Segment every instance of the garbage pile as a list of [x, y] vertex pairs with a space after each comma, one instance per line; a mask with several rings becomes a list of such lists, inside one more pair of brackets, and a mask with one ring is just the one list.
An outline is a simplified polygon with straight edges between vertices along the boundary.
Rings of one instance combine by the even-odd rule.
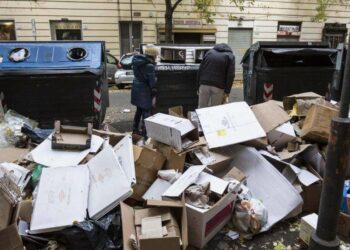
[[[66, 126], [57, 122], [53, 130], [45, 131], [39, 129], [34, 121], [10, 111], [6, 112], [0, 124], [0, 215], [0, 249], [66, 249], [125, 249], [129, 250], [166, 249], [186, 249], [188, 245], [202, 249], [229, 221], [233, 221], [235, 239], [239, 234], [247, 238], [252, 238], [257, 234], [268, 231], [277, 222], [303, 213], [317, 213], [325, 164], [325, 155], [331, 120], [338, 112], [338, 107], [313, 93], [304, 93], [284, 98], [283, 102], [270, 101], [249, 107], [244, 101], [200, 109], [184, 115], [180, 106], [169, 109], [169, 115], [158, 113], [145, 120], [148, 137], [148, 141], [135, 134], [122, 134], [104, 130], [94, 130], [89, 125], [85, 128]], [[308, 230], [304, 230], [300, 237], [303, 241], [307, 241]], [[17, 119], [17, 123], [10, 123], [13, 116]], [[307, 222], [304, 218], [304, 224], [311, 228]], [[350, 218], [347, 222], [350, 229]]]

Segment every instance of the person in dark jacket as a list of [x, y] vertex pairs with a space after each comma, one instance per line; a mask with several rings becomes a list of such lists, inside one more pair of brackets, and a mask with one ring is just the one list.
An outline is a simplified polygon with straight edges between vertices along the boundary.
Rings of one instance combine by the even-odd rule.
[[156, 81], [155, 70], [156, 58], [158, 54], [158, 49], [153, 45], [147, 45], [145, 50], [145, 54], [135, 55], [132, 60], [132, 64], [134, 76], [131, 92], [131, 104], [135, 105], [137, 108], [134, 118], [133, 125], [133, 133], [139, 134], [140, 121], [141, 123], [141, 135], [146, 138], [147, 136], [144, 120], [149, 117], [152, 113], [152, 109], [155, 105], [156, 87]]
[[208, 51], [205, 55], [200, 65], [197, 77], [197, 82], [199, 86], [199, 108], [214, 106], [222, 104], [227, 101], [231, 90], [235, 75], [235, 58], [231, 49], [227, 44], [222, 43], [214, 46], [214, 48]]

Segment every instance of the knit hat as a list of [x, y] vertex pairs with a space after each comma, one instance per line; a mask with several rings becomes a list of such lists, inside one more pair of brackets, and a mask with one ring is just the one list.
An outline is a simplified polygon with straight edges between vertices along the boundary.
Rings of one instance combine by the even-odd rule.
[[147, 44], [145, 50], [144, 54], [152, 57], [155, 59], [159, 54], [159, 50], [158, 49], [155, 45], [151, 44]]

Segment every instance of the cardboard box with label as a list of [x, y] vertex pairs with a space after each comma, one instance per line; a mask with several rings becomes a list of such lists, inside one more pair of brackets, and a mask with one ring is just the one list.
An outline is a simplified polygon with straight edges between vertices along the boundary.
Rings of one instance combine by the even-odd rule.
[[138, 200], [142, 200], [143, 195], [157, 178], [157, 174], [159, 170], [161, 170], [166, 160], [166, 158], [160, 153], [150, 149], [150, 148], [135, 146], [134, 144], [133, 149], [135, 164], [136, 179], [136, 183], [133, 187], [133, 193], [132, 198]]
[[179, 153], [199, 140], [198, 129], [187, 119], [182, 118], [164, 114], [159, 113], [145, 119], [145, 123], [148, 136], [158, 141], [174, 147]]
[[186, 249], [188, 245], [187, 216], [185, 206], [183, 200], [160, 201], [148, 200], [147, 203], [148, 208], [140, 209], [135, 209], [122, 202], [121, 205], [122, 227], [123, 233], [123, 246], [125, 250], [134, 250], [130, 242], [130, 238], [134, 237], [139, 250], [145, 250], [162, 249], [173, 250]]
[[312, 233], [316, 230], [317, 225], [318, 215], [314, 213], [309, 215], [308, 215], [301, 218], [300, 230], [299, 237], [304, 245], [309, 246], [311, 235], [312, 237]]
[[258, 121], [256, 117], [246, 102], [236, 102], [228, 104], [205, 108], [199, 109], [196, 110], [209, 148], [217, 148], [240, 143], [267, 136], [265, 132]]
[[339, 112], [338, 109], [324, 105], [314, 104], [308, 112], [301, 131], [301, 137], [306, 140], [314, 141], [323, 143], [327, 143], [328, 141], [332, 119], [337, 116]]

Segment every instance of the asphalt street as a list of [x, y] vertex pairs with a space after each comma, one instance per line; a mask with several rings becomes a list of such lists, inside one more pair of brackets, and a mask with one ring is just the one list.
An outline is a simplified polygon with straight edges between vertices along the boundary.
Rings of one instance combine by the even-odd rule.
[[[121, 132], [127, 132], [131, 131], [132, 127], [132, 122], [135, 110], [134, 106], [130, 104], [130, 88], [119, 90], [115, 87], [111, 87], [109, 95], [110, 101], [110, 106], [107, 110], [105, 119], [105, 123], [111, 124], [114, 127]], [[238, 86], [233, 88], [231, 92], [230, 99], [231, 102], [236, 101], [243, 101], [243, 90], [242, 86]]]

